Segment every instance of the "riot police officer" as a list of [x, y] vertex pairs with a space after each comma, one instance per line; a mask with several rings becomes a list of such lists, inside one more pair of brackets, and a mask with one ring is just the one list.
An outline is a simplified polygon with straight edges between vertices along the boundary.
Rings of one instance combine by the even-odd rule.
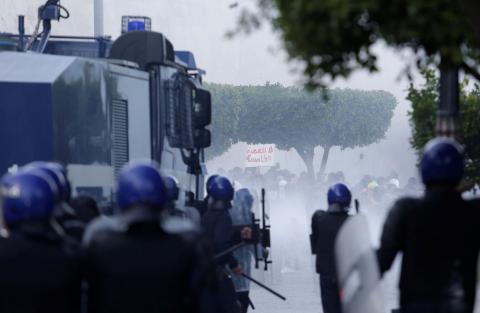
[[178, 201], [180, 192], [178, 185], [178, 182], [176, 178], [172, 176], [164, 176], [164, 182], [166, 195], [166, 199], [165, 208], [168, 214], [172, 216], [184, 218], [186, 213], [176, 207], [176, 201]]
[[384, 225], [378, 257], [381, 273], [389, 270], [398, 252], [403, 254], [401, 269], [400, 288], [400, 299], [401, 311], [406, 313], [429, 312], [443, 313], [472, 312], [475, 295], [476, 264], [479, 247], [479, 238], [480, 222], [478, 214], [479, 208], [472, 202], [465, 201], [456, 189], [462, 179], [464, 171], [464, 161], [462, 147], [452, 139], [437, 138], [428, 142], [424, 149], [420, 164], [421, 176], [426, 188], [425, 194], [420, 198], [404, 198], [397, 201], [391, 209]]
[[[232, 210], [231, 208], [230, 213], [234, 225], [250, 225], [253, 223], [252, 208], [254, 201], [253, 196], [248, 189], [244, 188], [235, 192]], [[260, 256], [263, 252], [259, 245], [255, 244], [250, 244], [233, 252], [234, 256], [239, 263], [243, 271], [249, 276], [251, 272], [251, 265], [252, 259], [255, 255], [255, 248]], [[237, 298], [241, 305], [242, 309], [242, 313], [247, 313], [251, 301], [249, 297], [250, 285], [250, 281], [242, 276], [236, 275], [232, 277], [237, 297]]]
[[334, 246], [336, 237], [340, 229], [348, 217], [348, 213], [352, 198], [351, 193], [347, 186], [341, 183], [337, 183], [329, 188], [327, 195], [328, 205], [328, 211], [318, 210], [313, 214], [311, 228], [312, 228], [311, 241], [312, 251], [316, 256], [316, 270], [320, 277], [320, 285], [323, 311], [326, 313], [341, 313], [341, 308], [336, 277], [336, 273], [334, 253]]
[[[209, 239], [212, 244], [215, 254], [221, 253], [232, 247], [235, 243], [233, 223], [228, 210], [232, 207], [231, 201], [234, 199], [234, 190], [232, 185], [228, 179], [219, 175], [211, 181], [208, 195], [210, 198], [209, 207], [202, 219], [202, 226], [207, 238]], [[231, 269], [238, 274], [241, 273], [237, 260], [234, 258], [233, 253], [228, 253], [216, 260], [216, 263], [220, 265], [226, 265], [228, 264]]]
[[220, 176], [215, 174], [209, 177], [206, 182], [206, 192], [207, 192], [205, 197], [204, 200], [199, 203], [198, 203], [197, 207], [200, 214], [202, 216], [207, 212], [210, 204], [211, 199], [210, 192], [211, 194], [212, 185], [213, 181]]
[[167, 200], [166, 191], [163, 177], [154, 165], [147, 163], [134, 163], [127, 166], [120, 172], [116, 191], [118, 204], [121, 214], [112, 218], [109, 222], [98, 220], [88, 227], [84, 241], [88, 290], [88, 312], [166, 312], [207, 312], [205, 292], [210, 290], [209, 283], [214, 280], [211, 260], [199, 244], [197, 234], [194, 229], [187, 231], [183, 226], [180, 231], [162, 220], [161, 215]]
[[225, 267], [228, 266], [235, 275], [240, 275], [242, 270], [236, 258], [234, 257], [233, 252], [225, 253], [230, 248], [240, 241], [240, 234], [235, 233], [232, 220], [229, 211], [232, 206], [231, 202], [234, 197], [234, 190], [232, 185], [226, 177], [218, 176], [211, 180], [207, 186], [209, 205], [207, 212], [202, 216], [202, 227], [206, 238], [211, 245], [216, 256], [215, 262], [220, 294], [219, 294], [222, 310], [227, 313], [236, 312], [240, 312], [241, 308], [240, 303], [237, 301], [236, 294], [232, 280]]
[[3, 212], [3, 218], [9, 233], [8, 237], [0, 239], [0, 312], [20, 312], [25, 313], [32, 312], [80, 312], [81, 267], [79, 246], [65, 239], [52, 222], [52, 218], [58, 195], [55, 184], [47, 175], [39, 171], [29, 171], [2, 178], [1, 187], [1, 192]]
[[164, 176], [164, 182], [166, 190], [167, 202], [165, 206], [168, 213], [172, 216], [178, 217], [183, 219], [187, 219], [192, 222], [199, 227], [201, 221], [201, 217], [199, 212], [196, 208], [192, 206], [186, 205], [183, 210], [179, 209], [176, 203], [179, 199], [180, 191], [178, 184], [178, 180], [172, 176]]

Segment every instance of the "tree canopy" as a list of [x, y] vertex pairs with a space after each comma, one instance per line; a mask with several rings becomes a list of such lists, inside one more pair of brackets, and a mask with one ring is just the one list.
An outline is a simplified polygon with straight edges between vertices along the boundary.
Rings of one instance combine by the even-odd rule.
[[214, 121], [212, 126], [214, 155], [220, 153], [234, 143], [238, 142], [257, 143], [275, 143], [279, 149], [286, 150], [295, 149], [303, 159], [310, 175], [314, 175], [313, 161], [315, 148], [319, 146], [325, 149], [320, 170], [322, 173], [327, 163], [330, 148], [338, 146], [342, 149], [368, 145], [378, 141], [383, 138], [390, 125], [396, 103], [395, 98], [389, 93], [382, 91], [364, 91], [345, 89], [336, 89], [328, 91], [328, 99], [320, 92], [311, 93], [297, 87], [284, 87], [278, 84], [268, 84], [264, 86], [235, 86], [209, 84], [208, 88], [212, 91]]
[[324, 86], [331, 79], [348, 76], [357, 69], [366, 69], [370, 71], [377, 71], [377, 56], [372, 49], [373, 45], [380, 40], [395, 48], [410, 48], [415, 53], [417, 66], [422, 69], [428, 65], [458, 66], [480, 79], [476, 67], [480, 58], [480, 34], [473, 29], [480, 29], [478, 18], [480, 6], [475, 0], [290, 0], [258, 0], [260, 10], [256, 12], [244, 9], [240, 19], [239, 29], [248, 32], [259, 26], [265, 19], [271, 21], [274, 28], [280, 32], [286, 49], [292, 59], [303, 61], [305, 65], [304, 72], [310, 86]]
[[[412, 146], [419, 152], [423, 149], [424, 145], [435, 135], [435, 119], [436, 105], [438, 98], [439, 79], [433, 70], [426, 70], [422, 72], [426, 82], [421, 86], [417, 88], [411, 85], [408, 91], [408, 99], [412, 105], [412, 109], [409, 113], [411, 123], [413, 131], [411, 141]], [[466, 173], [467, 180], [478, 183], [480, 182], [480, 125], [477, 120], [480, 115], [480, 89], [479, 85], [475, 85], [471, 91], [466, 88], [468, 81], [464, 80], [460, 87], [460, 113], [462, 118], [463, 132], [461, 140], [465, 147], [465, 152], [467, 160]]]
[[211, 127], [212, 135], [212, 145], [206, 151], [208, 159], [220, 155], [226, 151], [234, 144], [238, 142], [238, 136], [239, 112], [242, 105], [242, 95], [239, 87], [228, 85], [205, 84], [206, 88], [212, 93], [212, 123]]

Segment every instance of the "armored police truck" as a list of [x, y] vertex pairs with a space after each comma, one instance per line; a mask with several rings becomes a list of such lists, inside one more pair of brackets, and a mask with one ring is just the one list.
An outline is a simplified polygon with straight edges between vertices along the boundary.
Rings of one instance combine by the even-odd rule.
[[50, 36], [51, 21], [65, 17], [64, 8], [56, 0], [50, 0], [39, 9], [39, 22], [44, 30], [27, 36], [24, 31], [24, 17], [19, 17], [19, 34], [0, 34], [0, 173], [35, 160], [58, 161], [67, 167], [74, 194], [90, 194], [105, 204], [112, 200], [116, 175], [124, 164], [134, 159], [150, 159], [158, 162], [165, 173], [176, 175], [184, 191], [196, 192], [197, 199], [201, 197], [203, 150], [210, 145], [210, 133], [206, 128], [211, 122], [211, 94], [200, 86], [204, 71], [197, 68], [193, 54], [186, 51], [175, 51], [171, 42], [161, 34], [150, 30], [151, 20], [145, 17], [124, 17], [122, 23], [122, 35], [114, 41], [107, 37]]

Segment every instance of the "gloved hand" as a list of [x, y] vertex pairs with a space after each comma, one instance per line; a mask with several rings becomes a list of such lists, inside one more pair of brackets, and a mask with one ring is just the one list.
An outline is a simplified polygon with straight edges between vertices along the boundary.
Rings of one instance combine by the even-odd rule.
[[264, 260], [267, 260], [269, 256], [269, 249], [267, 248], [263, 248], [262, 251], [262, 256]]
[[241, 239], [244, 240], [251, 240], [252, 238], [252, 233], [253, 235], [252, 228], [250, 227], [244, 227], [241, 231]]
[[239, 264], [238, 266], [232, 269], [232, 272], [237, 275], [241, 275], [243, 272], [242, 268]]

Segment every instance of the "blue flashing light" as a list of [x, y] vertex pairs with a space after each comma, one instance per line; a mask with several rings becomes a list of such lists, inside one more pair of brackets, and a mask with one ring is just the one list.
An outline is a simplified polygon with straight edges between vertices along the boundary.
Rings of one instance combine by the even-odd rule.
[[133, 31], [151, 31], [151, 20], [149, 17], [141, 16], [122, 16], [122, 34]]
[[144, 31], [145, 29], [145, 22], [136, 20], [133, 20], [128, 22], [128, 32], [133, 31]]

